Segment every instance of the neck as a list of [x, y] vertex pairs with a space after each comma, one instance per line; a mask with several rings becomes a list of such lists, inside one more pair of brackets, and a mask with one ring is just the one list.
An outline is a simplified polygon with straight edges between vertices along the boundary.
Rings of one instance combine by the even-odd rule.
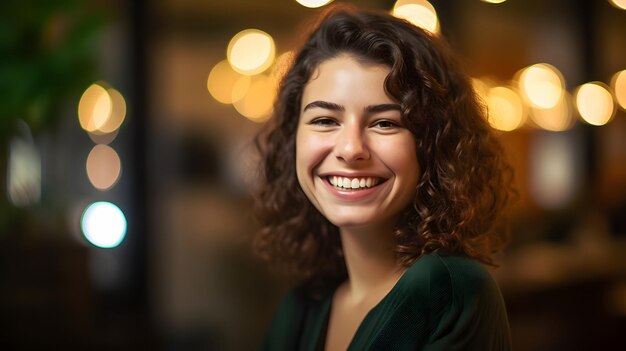
[[404, 271], [397, 263], [394, 247], [395, 245], [392, 234], [392, 228], [388, 228], [380, 227], [356, 228], [341, 228], [340, 232], [346, 264], [348, 272], [347, 291], [352, 298], [357, 301], [364, 299], [369, 293], [375, 293], [379, 290], [387, 291], [392, 288]]

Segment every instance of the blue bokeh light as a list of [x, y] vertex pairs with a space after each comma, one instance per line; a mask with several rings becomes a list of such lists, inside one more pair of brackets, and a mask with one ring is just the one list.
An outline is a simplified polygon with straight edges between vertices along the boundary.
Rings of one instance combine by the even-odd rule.
[[97, 247], [104, 248], [113, 248], [118, 246], [124, 240], [127, 229], [127, 223], [126, 218], [120, 208], [111, 202], [101, 201], [89, 205], [84, 212], [81, 219], [81, 225], [82, 231], [86, 239], [92, 244]]

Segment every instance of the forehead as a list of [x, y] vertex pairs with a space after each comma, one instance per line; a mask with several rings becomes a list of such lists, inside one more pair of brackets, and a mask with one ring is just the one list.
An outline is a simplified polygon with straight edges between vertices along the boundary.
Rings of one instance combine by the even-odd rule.
[[385, 80], [389, 74], [390, 70], [386, 65], [363, 63], [348, 55], [342, 55], [337, 57], [323, 61], [314, 71], [304, 88], [302, 99], [302, 107], [312, 101], [319, 100], [328, 101], [345, 105], [363, 103], [367, 105], [374, 103], [389, 103], [395, 101], [386, 93], [384, 85]]

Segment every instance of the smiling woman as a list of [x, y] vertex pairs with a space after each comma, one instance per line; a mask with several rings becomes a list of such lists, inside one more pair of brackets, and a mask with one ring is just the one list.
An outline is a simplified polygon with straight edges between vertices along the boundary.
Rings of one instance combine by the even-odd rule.
[[502, 246], [504, 235], [496, 228], [509, 196], [511, 172], [467, 77], [459, 68], [441, 39], [390, 15], [337, 7], [326, 14], [305, 43], [281, 83], [274, 119], [256, 141], [262, 156], [257, 212], [261, 226], [256, 247], [266, 259], [289, 266], [303, 282], [282, 300], [262, 347], [268, 350], [366, 350], [370, 349], [417, 350], [506, 350], [510, 348], [506, 311], [498, 287], [481, 263], [493, 264], [492, 255]]

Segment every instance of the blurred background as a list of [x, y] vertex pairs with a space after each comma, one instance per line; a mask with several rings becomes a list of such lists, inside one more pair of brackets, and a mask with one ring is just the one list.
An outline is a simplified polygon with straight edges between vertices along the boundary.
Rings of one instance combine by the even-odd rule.
[[[100, 0], [8, 1], [0, 7], [0, 349], [32, 349], [52, 346], [91, 349], [220, 350], [254, 350], [258, 345], [277, 301], [291, 282], [270, 270], [251, 253], [250, 240], [256, 228], [250, 209], [254, 167], [250, 139], [270, 116], [275, 87], [307, 27], [328, 1], [264, 0], [217, 0], [104, 1]], [[511, 242], [495, 274], [507, 303], [515, 350], [563, 349], [567, 350], [619, 349], [626, 326], [626, 49], [626, 0], [498, 0], [432, 1], [353, 0], [344, 2], [394, 13], [448, 39], [462, 57], [489, 111], [489, 120], [508, 151], [515, 168], [520, 199], [511, 211]]]

